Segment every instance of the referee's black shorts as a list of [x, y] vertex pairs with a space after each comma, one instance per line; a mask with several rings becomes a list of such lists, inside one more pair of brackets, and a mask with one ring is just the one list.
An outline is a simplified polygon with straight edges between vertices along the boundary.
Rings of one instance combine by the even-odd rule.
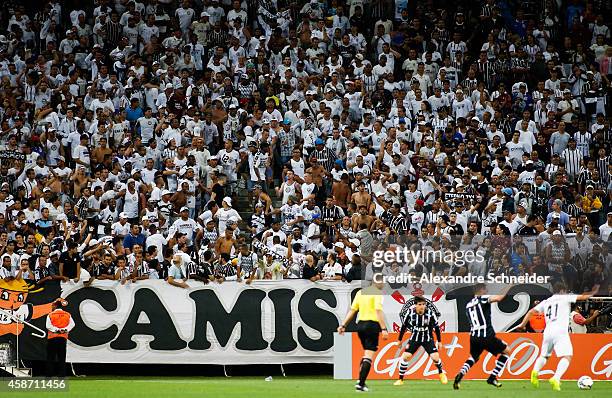
[[357, 331], [363, 348], [366, 350], [376, 351], [378, 348], [379, 333], [380, 335], [381, 329], [379, 323], [374, 321], [359, 321], [357, 325]]
[[501, 340], [494, 335], [486, 337], [479, 337], [471, 336], [470, 341], [470, 354], [475, 360], [480, 357], [483, 351], [487, 351], [493, 355], [497, 355], [502, 353], [507, 347], [506, 343]]
[[421, 347], [423, 347], [426, 352], [430, 355], [433, 353], [438, 352], [438, 350], [433, 340], [431, 340], [423, 342], [419, 342], [411, 340], [409, 340], [408, 344], [405, 350], [405, 352], [412, 354], [413, 354]]

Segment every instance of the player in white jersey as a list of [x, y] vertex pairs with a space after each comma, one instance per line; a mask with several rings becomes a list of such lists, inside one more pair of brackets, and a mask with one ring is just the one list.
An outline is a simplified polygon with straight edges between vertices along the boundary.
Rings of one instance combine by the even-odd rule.
[[531, 374], [531, 382], [534, 387], [539, 387], [538, 376], [539, 372], [545, 365], [553, 350], [560, 359], [554, 374], [549, 380], [554, 391], [560, 391], [561, 382], [561, 378], [569, 366], [573, 353], [573, 349], [569, 335], [569, 321], [571, 309], [571, 305], [577, 301], [581, 301], [586, 300], [598, 292], [599, 286], [595, 286], [593, 292], [576, 295], [568, 294], [566, 288], [563, 283], [558, 283], [553, 286], [554, 295], [549, 298], [541, 302], [529, 311], [524, 318], [518, 329], [524, 329], [529, 320], [534, 313], [543, 313], [545, 317], [546, 322], [540, 355], [536, 362]]

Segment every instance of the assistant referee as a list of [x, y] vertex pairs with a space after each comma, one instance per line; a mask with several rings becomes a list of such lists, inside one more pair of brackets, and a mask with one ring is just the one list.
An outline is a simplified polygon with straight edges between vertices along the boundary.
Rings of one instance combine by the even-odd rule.
[[337, 330], [340, 335], [344, 334], [347, 325], [357, 313], [359, 313], [357, 327], [358, 335], [364, 350], [364, 354], [360, 364], [359, 381], [355, 386], [356, 391], [369, 391], [365, 383], [371, 367], [373, 357], [378, 347], [379, 334], [382, 332], [384, 341], [389, 337], [385, 323], [383, 308], [382, 283], [372, 282], [372, 285], [358, 291], [352, 303], [351, 308], [344, 320]]

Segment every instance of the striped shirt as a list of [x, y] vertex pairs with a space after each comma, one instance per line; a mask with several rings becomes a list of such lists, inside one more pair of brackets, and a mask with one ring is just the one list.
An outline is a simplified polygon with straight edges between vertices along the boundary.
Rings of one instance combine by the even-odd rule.
[[377, 78], [373, 74], [369, 76], [365, 74], [363, 74], [361, 78], [362, 78], [365, 90], [367, 93], [371, 93], [375, 90], [377, 81]]
[[495, 332], [492, 325], [491, 316], [491, 305], [488, 296], [475, 296], [466, 306], [467, 316], [470, 323], [470, 333], [472, 337], [477, 337], [484, 338], [494, 336]]
[[486, 87], [490, 90], [492, 89], [495, 82], [495, 65], [491, 62], [488, 61], [482, 62], [480, 60], [475, 63], [477, 72], [479, 76], [485, 83]]
[[599, 172], [600, 176], [602, 180], [606, 185], [610, 182], [608, 172], [608, 165], [610, 164], [611, 156], [607, 156], [603, 158], [597, 158], [595, 162], [596, 163], [596, 167]]
[[228, 262], [224, 264], [223, 264], [219, 262], [215, 267], [214, 271], [215, 277], [223, 277], [225, 278], [235, 276], [237, 272], [231, 261]]
[[592, 140], [592, 135], [591, 133], [587, 131], [587, 132], [583, 134], [580, 132], [576, 132], [578, 133], [574, 134], [574, 138], [576, 142], [577, 147], [581, 152], [583, 157], [588, 157], [589, 155], [590, 144]]
[[318, 163], [324, 167], [327, 172], [331, 172], [334, 165], [334, 163], [337, 158], [336, 154], [328, 148], [325, 147], [321, 150], [314, 150], [311, 155], [317, 158]]
[[567, 148], [561, 153], [560, 157], [564, 160], [567, 173], [571, 176], [574, 176], [578, 174], [580, 170], [580, 163], [583, 157], [581, 153], [578, 149], [573, 149]]
[[123, 33], [123, 26], [119, 23], [117, 23], [110, 21], [105, 24], [106, 36], [106, 43], [109, 48], [112, 48], [116, 46]]
[[433, 340], [433, 333], [434, 329], [437, 329], [436, 334], [439, 334], [439, 328], [438, 319], [435, 313], [427, 307], [423, 314], [419, 314], [413, 306], [405, 316], [400, 332], [400, 336], [403, 335], [403, 331], [407, 330], [412, 333], [409, 340], [413, 342], [417, 342], [421, 343], [428, 342]]

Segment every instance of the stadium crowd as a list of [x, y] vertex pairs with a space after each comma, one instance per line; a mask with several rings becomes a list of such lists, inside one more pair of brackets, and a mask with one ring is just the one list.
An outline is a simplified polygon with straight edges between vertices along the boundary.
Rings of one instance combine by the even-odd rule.
[[609, 295], [612, 252], [612, 181], [610, 111], [611, 52], [608, 1], [522, 0], [449, 1], [329, 0], [143, 0], [45, 1], [30, 9], [21, 2], [6, 0], [0, 6], [0, 277], [90, 284], [100, 278], [130, 283], [143, 279], [164, 279], [174, 286], [187, 287], [186, 279], [209, 281], [299, 278], [314, 280], [350, 280], [363, 278], [375, 252], [400, 245], [424, 251], [482, 249], [485, 260], [460, 264], [452, 257], [411, 266], [391, 262], [383, 273], [487, 274], [542, 274], [568, 283], [572, 291], [585, 291], [600, 283], [600, 294]]

